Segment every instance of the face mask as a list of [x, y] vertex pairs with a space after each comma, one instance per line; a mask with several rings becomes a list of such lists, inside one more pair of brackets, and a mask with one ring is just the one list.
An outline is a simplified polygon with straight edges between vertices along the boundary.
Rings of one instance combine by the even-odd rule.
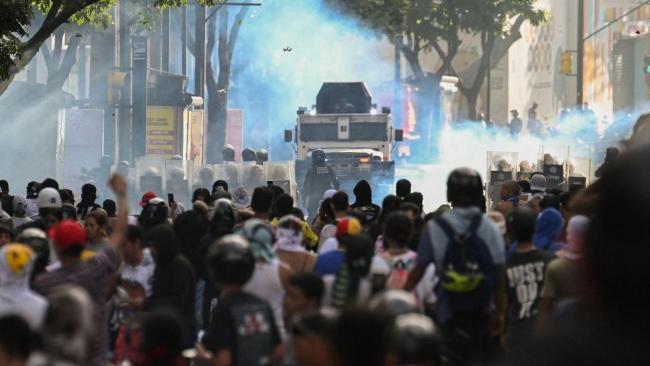
[[518, 196], [513, 196], [509, 197], [503, 197], [503, 201], [505, 201], [512, 202], [515, 207], [518, 207], [520, 199], [520, 197]]

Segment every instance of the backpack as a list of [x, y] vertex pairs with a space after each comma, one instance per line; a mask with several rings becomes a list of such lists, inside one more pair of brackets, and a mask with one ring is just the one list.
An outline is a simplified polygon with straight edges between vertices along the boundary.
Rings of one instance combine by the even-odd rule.
[[447, 236], [449, 241], [442, 264], [437, 270], [440, 280], [436, 288], [436, 293], [439, 302], [445, 302], [452, 313], [485, 311], [491, 302], [492, 292], [497, 281], [497, 271], [486, 243], [476, 234], [482, 220], [482, 215], [478, 214], [472, 220], [466, 233], [458, 234], [447, 221], [441, 218], [434, 219]]
[[387, 264], [390, 270], [386, 278], [385, 288], [390, 289], [402, 289], [406, 283], [411, 269], [413, 268], [416, 257], [416, 253], [412, 252], [409, 252], [409, 257], [405, 260], [401, 258], [397, 259], [391, 257], [389, 253], [385, 251], [382, 255], [382, 257]]

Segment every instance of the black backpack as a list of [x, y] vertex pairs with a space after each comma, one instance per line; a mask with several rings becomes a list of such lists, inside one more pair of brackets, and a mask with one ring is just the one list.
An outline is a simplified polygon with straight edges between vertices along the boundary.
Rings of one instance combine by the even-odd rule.
[[477, 231], [482, 221], [482, 215], [478, 214], [472, 220], [467, 232], [458, 234], [447, 221], [441, 218], [434, 219], [447, 236], [449, 240], [442, 265], [437, 270], [440, 280], [437, 285], [436, 292], [439, 302], [447, 304], [452, 313], [484, 311], [488, 308], [492, 297], [492, 293], [497, 281], [497, 271], [486, 243], [477, 235]]

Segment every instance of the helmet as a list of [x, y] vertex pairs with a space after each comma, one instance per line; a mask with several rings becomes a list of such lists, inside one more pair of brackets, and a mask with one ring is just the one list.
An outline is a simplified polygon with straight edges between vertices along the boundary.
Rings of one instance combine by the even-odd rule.
[[157, 169], [154, 167], [148, 167], [144, 172], [144, 176], [158, 176], [160, 175], [158, 169]]
[[245, 148], [242, 152], [242, 160], [246, 162], [256, 161], [256, 154], [254, 150], [250, 148]]
[[199, 171], [199, 176], [202, 181], [207, 182], [212, 182], [214, 178], [214, 173], [213, 168], [208, 165], [204, 165], [206, 166], [201, 167]]
[[23, 278], [27, 276], [31, 273], [33, 262], [35, 255], [31, 248], [27, 245], [16, 243], [4, 245], [0, 250], [0, 273], [4, 275], [3, 281], [5, 283], [13, 279]]
[[372, 298], [369, 304], [370, 309], [376, 310], [391, 316], [396, 316], [411, 313], [419, 313], [419, 308], [417, 302], [413, 294], [403, 290], [393, 289], [389, 289], [381, 292]]
[[222, 159], [225, 161], [234, 161], [235, 159], [235, 150], [232, 144], [225, 144], [222, 150]]
[[389, 336], [389, 351], [395, 355], [400, 365], [411, 364], [439, 364], [442, 345], [442, 340], [436, 327], [432, 320], [428, 317], [422, 314], [414, 313], [399, 315], [393, 323], [388, 332]]
[[37, 199], [37, 204], [39, 208], [62, 208], [62, 203], [59, 192], [53, 188], [43, 188], [39, 193]]
[[25, 244], [29, 246], [37, 255], [49, 255], [49, 244], [46, 233], [40, 229], [36, 228], [27, 228], [19, 234], [16, 239], [16, 242]]
[[167, 172], [168, 176], [168, 179], [177, 180], [183, 180], [185, 174], [182, 168], [178, 167], [170, 167]]
[[326, 162], [326, 155], [324, 151], [320, 149], [319, 149], [312, 151], [311, 156], [312, 162], [318, 164], [322, 164]]
[[265, 149], [261, 149], [256, 152], [256, 157], [258, 162], [264, 162], [268, 161], [268, 151]]
[[480, 206], [483, 195], [483, 185], [482, 180], [478, 172], [470, 168], [457, 168], [450, 173], [447, 183], [447, 200], [455, 205], [461, 205]]
[[103, 155], [100, 159], [99, 163], [101, 167], [109, 167], [113, 165], [113, 158], [109, 155]]
[[207, 269], [210, 276], [213, 281], [218, 284], [229, 284], [242, 285], [246, 283], [251, 277], [255, 268], [255, 260], [248, 242], [242, 236], [230, 234], [223, 237], [214, 243], [210, 245], [207, 255]]

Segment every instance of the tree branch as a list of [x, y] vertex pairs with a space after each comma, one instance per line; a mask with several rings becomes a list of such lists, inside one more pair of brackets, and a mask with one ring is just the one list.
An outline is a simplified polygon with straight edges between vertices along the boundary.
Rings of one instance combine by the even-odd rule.
[[244, 19], [246, 15], [249, 10], [249, 6], [243, 6], [238, 13], [231, 28], [228, 43], [228, 49], [229, 59], [231, 60], [237, 40], [240, 29]]
[[216, 17], [213, 17], [208, 20], [207, 26], [206, 55], [206, 79], [205, 81], [209, 96], [216, 92], [216, 82], [215, 75], [212, 63], [212, 57], [216, 41]]

